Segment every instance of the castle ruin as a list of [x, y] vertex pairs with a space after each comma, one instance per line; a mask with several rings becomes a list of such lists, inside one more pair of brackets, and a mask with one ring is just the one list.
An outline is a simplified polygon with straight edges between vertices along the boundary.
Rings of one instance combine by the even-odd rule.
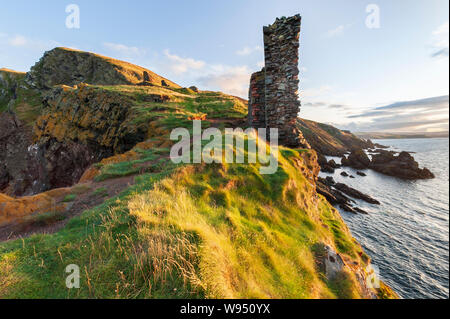
[[301, 21], [300, 14], [287, 18], [277, 18], [274, 24], [263, 27], [264, 41], [265, 67], [260, 71], [253, 74], [250, 81], [248, 118], [249, 126], [256, 128], [278, 128], [279, 144], [291, 147], [309, 147], [301, 132], [296, 125], [298, 113], [300, 112], [300, 103], [298, 95], [299, 75], [298, 63], [299, 59], [299, 40]]

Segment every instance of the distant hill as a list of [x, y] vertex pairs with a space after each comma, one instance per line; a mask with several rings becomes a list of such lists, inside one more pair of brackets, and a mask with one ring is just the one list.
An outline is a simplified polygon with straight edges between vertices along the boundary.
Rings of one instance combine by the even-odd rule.
[[354, 134], [360, 138], [371, 139], [397, 139], [420, 138], [436, 138], [449, 137], [449, 131], [443, 132], [436, 132], [428, 133], [430, 132], [412, 133], [400, 133], [378, 132], [355, 132]]
[[[59, 47], [44, 53], [46, 54], [35, 64], [27, 74], [27, 82], [35, 87], [39, 89], [48, 89], [56, 85], [63, 84], [72, 86], [82, 82], [95, 85], [132, 85], [145, 81], [152, 84], [160, 86], [161, 85], [174, 88], [180, 88], [179, 85], [145, 68], [126, 62], [106, 57], [93, 53], [66, 48]], [[144, 72], [148, 74], [144, 80]]]
[[348, 131], [340, 130], [330, 125], [299, 118], [297, 125], [312, 148], [323, 155], [336, 156], [341, 156], [345, 153], [355, 149], [366, 148], [372, 148], [373, 146], [372, 142], [361, 138]]

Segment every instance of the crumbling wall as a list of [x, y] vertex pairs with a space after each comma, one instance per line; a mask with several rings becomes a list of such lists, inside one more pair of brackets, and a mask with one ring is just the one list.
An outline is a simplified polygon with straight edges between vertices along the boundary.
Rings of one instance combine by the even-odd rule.
[[[250, 83], [249, 102], [249, 125], [255, 127], [278, 128], [280, 144], [292, 147], [308, 147], [307, 143], [303, 137], [301, 132], [297, 127], [297, 118], [300, 111], [300, 103], [298, 95], [299, 75], [298, 63], [299, 59], [299, 40], [301, 20], [300, 14], [287, 18], [277, 18], [274, 24], [263, 27], [264, 39], [265, 66], [263, 70], [252, 75]], [[264, 95], [264, 102], [261, 101], [260, 97]], [[262, 80], [264, 76], [264, 87], [262, 87]]]
[[263, 67], [262, 71], [256, 72], [251, 76], [249, 94], [249, 108], [248, 112], [249, 126], [256, 128], [266, 128], [265, 107], [265, 71]]

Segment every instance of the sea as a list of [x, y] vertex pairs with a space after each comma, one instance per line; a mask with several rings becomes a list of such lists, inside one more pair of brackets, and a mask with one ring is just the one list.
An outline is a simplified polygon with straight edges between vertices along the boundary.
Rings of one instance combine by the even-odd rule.
[[[382, 205], [372, 205], [356, 199], [356, 205], [367, 211], [370, 215], [354, 214], [341, 211], [342, 216], [352, 233], [370, 257], [382, 280], [392, 288], [403, 299], [436, 299], [449, 298], [449, 138], [431, 138], [429, 139], [386, 139], [373, 141], [390, 147], [389, 150], [414, 152], [412, 154], [421, 167], [428, 167], [435, 175], [436, 179], [409, 181], [384, 175], [371, 170], [364, 170], [366, 177], [357, 176], [356, 170], [347, 167], [335, 170], [335, 174], [319, 173], [323, 177], [332, 175], [337, 182], [342, 182], [363, 192], [379, 200]], [[354, 176], [354, 179], [339, 175], [343, 170]], [[327, 157], [339, 163], [341, 159], [334, 157]]]

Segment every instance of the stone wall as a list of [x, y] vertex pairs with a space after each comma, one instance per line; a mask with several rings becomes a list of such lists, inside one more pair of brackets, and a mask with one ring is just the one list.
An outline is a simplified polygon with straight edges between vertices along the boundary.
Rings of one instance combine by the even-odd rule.
[[250, 126], [256, 128], [266, 128], [265, 107], [265, 71], [263, 67], [262, 71], [254, 73], [251, 77], [250, 83], [249, 98], [249, 104], [248, 117]]
[[[299, 74], [298, 64], [299, 60], [299, 40], [301, 20], [300, 14], [287, 18], [277, 18], [274, 24], [267, 26], [263, 28], [264, 40], [265, 66], [263, 70], [252, 75], [250, 83], [249, 98], [249, 125], [255, 127], [278, 128], [280, 145], [293, 147], [309, 147], [304, 139], [301, 132], [297, 127], [297, 118], [300, 111], [300, 102], [298, 96]], [[264, 76], [264, 87], [262, 80]], [[264, 100], [260, 99], [264, 95]]]

